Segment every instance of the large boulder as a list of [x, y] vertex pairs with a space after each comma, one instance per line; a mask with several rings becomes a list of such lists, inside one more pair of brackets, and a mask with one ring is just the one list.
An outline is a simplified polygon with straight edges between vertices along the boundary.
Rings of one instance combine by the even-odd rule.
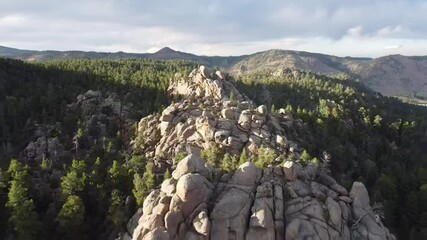
[[395, 239], [379, 220], [379, 217], [375, 216], [370, 205], [369, 195], [367, 190], [363, 183], [359, 182], [354, 182], [350, 192], [350, 197], [353, 201], [352, 204], [352, 213], [354, 224], [352, 228], [352, 235], [359, 239], [362, 238], [368, 238], [368, 236], [373, 236], [368, 239]]
[[181, 211], [185, 217], [189, 216], [199, 205], [205, 202], [210, 198], [213, 188], [213, 186], [206, 178], [199, 174], [191, 174], [191, 173], [183, 176], [179, 179], [176, 188], [176, 193], [172, 199], [170, 209], [175, 210], [181, 210]]
[[172, 173], [172, 177], [176, 180], [177, 180], [182, 176], [189, 173], [198, 173], [203, 176], [207, 178], [211, 177], [211, 170], [209, 166], [208, 168], [206, 161], [196, 154], [190, 154], [183, 159], [179, 162], [176, 168]]
[[250, 162], [246, 162], [239, 166], [235, 173], [234, 174], [230, 182], [230, 183], [239, 185], [248, 186], [252, 186], [258, 181], [261, 174], [261, 171], [256, 167], [254, 163]]
[[208, 78], [212, 77], [210, 76], [211, 74], [211, 70], [208, 68], [202, 65], [203, 66], [200, 66], [199, 70], [203, 77]]
[[199, 174], [194, 174], [190, 173], [180, 177], [176, 186], [176, 194], [182, 201], [187, 202], [192, 201], [197, 202], [197, 206], [201, 202], [207, 199], [212, 187], [210, 183], [206, 178]]

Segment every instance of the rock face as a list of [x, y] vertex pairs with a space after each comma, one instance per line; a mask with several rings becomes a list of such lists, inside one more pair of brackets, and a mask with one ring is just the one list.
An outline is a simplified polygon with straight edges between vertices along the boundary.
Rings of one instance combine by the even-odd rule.
[[181, 152], [190, 153], [203, 149], [214, 143], [224, 148], [232, 154], [240, 154], [243, 148], [255, 152], [261, 147], [270, 148], [280, 151], [286, 151], [289, 146], [287, 132], [292, 132], [293, 123], [290, 116], [285, 114], [270, 114], [264, 104], [258, 107], [245, 96], [238, 92], [232, 83], [227, 81], [222, 73], [218, 72], [213, 75], [209, 69], [203, 67], [190, 73], [188, 78], [176, 79], [169, 88], [170, 95], [175, 101], [163, 111], [161, 115], [151, 115], [141, 120], [138, 125], [138, 132], [135, 147], [140, 149], [149, 158], [154, 158], [158, 161], [165, 161], [171, 164], [175, 155]]
[[[140, 139], [135, 140], [135, 147], [144, 151], [146, 155], [155, 161], [170, 164], [174, 170], [171, 179], [167, 179], [147, 196], [141, 209], [137, 212], [128, 225], [128, 232], [123, 239], [204, 239], [219, 240], [234, 239], [239, 240], [248, 239], [395, 239], [375, 215], [370, 206], [368, 193], [362, 183], [355, 182], [350, 193], [332, 178], [315, 165], [302, 166], [298, 161], [300, 150], [291, 132], [292, 128], [302, 125], [285, 113], [274, 115], [268, 112], [267, 106], [256, 106], [236, 89], [220, 72], [213, 73], [204, 66], [190, 74], [189, 78], [173, 82], [169, 90], [176, 101], [164, 110], [161, 115], [148, 116], [140, 121], [138, 128]], [[258, 169], [253, 162], [242, 163], [234, 172], [220, 176], [218, 169], [211, 167], [200, 155], [200, 150], [214, 143], [230, 154], [240, 154], [244, 148], [250, 153], [257, 154], [259, 148], [263, 147], [290, 156], [286, 162], [278, 161], [264, 169]], [[177, 165], [172, 161], [178, 153], [188, 153]]]
[[[84, 136], [75, 136], [73, 140], [73, 146], [72, 153], [78, 156], [84, 155], [86, 151], [98, 143], [106, 144], [106, 140], [116, 136], [117, 131], [112, 130], [117, 129], [122, 125], [123, 133], [128, 135], [126, 123], [121, 123], [121, 119], [125, 119], [127, 114], [127, 107], [122, 105], [117, 95], [113, 93], [106, 93], [104, 97], [99, 91], [90, 90], [85, 93], [78, 96], [75, 102], [67, 105], [64, 121], [71, 125], [79, 119], [82, 131]], [[59, 135], [58, 133], [63, 132], [67, 128], [66, 124], [57, 123], [53, 125], [45, 124], [39, 124], [33, 121], [28, 120], [24, 130], [32, 135], [33, 141], [30, 141], [22, 153], [20, 158], [24, 160], [30, 165], [39, 165], [43, 159], [49, 159], [54, 164], [62, 164], [72, 157], [70, 151], [66, 151], [67, 143], [64, 143], [64, 139], [59, 137], [51, 137]]]
[[[289, 180], [283, 173], [288, 166], [279, 165], [262, 170], [257, 168], [253, 163], [247, 162], [241, 165], [228, 180], [212, 180], [210, 174], [215, 171], [198, 155], [190, 155], [179, 163], [173, 174], [173, 180], [166, 180], [164, 184], [174, 186], [166, 188], [162, 185], [161, 190], [155, 190], [145, 199], [142, 212], [138, 212], [134, 217], [139, 217], [138, 225], [134, 230], [130, 227], [129, 234], [133, 232], [133, 239], [210, 239], [214, 240], [231, 239], [396, 239], [375, 216], [369, 204], [369, 197], [366, 189], [362, 183], [355, 182], [349, 194], [331, 178], [316, 169], [312, 178], [308, 178], [310, 169], [299, 167], [294, 176], [294, 180]], [[174, 193], [168, 188], [177, 189]], [[325, 177], [329, 181], [321, 181]], [[292, 167], [299, 166], [297, 162]]]

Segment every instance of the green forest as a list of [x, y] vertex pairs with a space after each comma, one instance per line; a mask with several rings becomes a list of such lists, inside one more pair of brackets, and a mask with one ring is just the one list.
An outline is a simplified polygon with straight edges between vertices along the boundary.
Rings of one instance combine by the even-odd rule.
[[[170, 103], [167, 92], [170, 80], [178, 73], [186, 75], [199, 64], [187, 61], [133, 60], [58, 60], [39, 63], [32, 63], [0, 58], [0, 237], [14, 232], [16, 239], [106, 239], [115, 236], [126, 227], [127, 222], [150, 191], [170, 175], [169, 171], [160, 174], [150, 160], [132, 151], [130, 142], [135, 136], [137, 122], [143, 117], [161, 110]], [[427, 108], [400, 102], [396, 98], [385, 97], [368, 89], [358, 81], [345, 76], [330, 77], [290, 70], [286, 70], [279, 75], [266, 71], [232, 78], [239, 90], [259, 104], [267, 104], [272, 112], [285, 111], [303, 122], [304, 126], [297, 136], [305, 151], [302, 157], [307, 161], [312, 161], [326, 152], [331, 155], [331, 173], [338, 182], [349, 189], [353, 181], [362, 181], [370, 191], [371, 201], [383, 204], [384, 222], [399, 238], [407, 239], [419, 229], [427, 226]], [[202, 152], [208, 162], [226, 172], [231, 172], [240, 163], [248, 160], [245, 151], [239, 156], [223, 155], [213, 148]], [[253, 159], [261, 167], [276, 157], [261, 153], [258, 159]], [[47, 150], [41, 153], [28, 146], [30, 142], [38, 147]]]
[[[146, 196], [156, 183], [150, 164], [146, 166], [144, 157], [133, 155], [127, 144], [134, 133], [136, 123], [144, 116], [160, 110], [168, 104], [167, 91], [170, 79], [177, 73], [187, 74], [197, 65], [184, 61], [122, 60], [118, 61], [88, 60], [55, 61], [42, 63], [28, 63], [20, 61], [0, 58], [0, 232], [0, 237], [11, 231], [16, 233], [16, 239], [105, 239], [118, 233], [136, 210], [136, 200], [127, 196], [136, 195], [138, 203], [142, 202], [141, 197]], [[49, 140], [56, 139], [60, 142], [64, 153], [60, 157], [43, 153], [42, 159], [28, 158], [23, 152], [29, 142], [39, 140], [41, 136]], [[98, 91], [106, 96], [111, 96], [126, 110], [126, 114], [116, 114], [110, 109], [111, 105], [101, 106], [103, 99], [88, 99], [79, 105], [73, 104], [80, 94], [84, 94], [89, 90]], [[107, 133], [99, 133], [98, 124], [106, 124]], [[94, 114], [98, 119], [90, 119]], [[63, 189], [58, 193], [55, 189]]]

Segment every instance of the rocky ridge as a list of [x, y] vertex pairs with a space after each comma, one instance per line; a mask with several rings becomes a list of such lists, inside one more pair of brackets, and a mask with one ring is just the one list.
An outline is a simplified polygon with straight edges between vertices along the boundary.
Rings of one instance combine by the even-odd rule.
[[83, 58], [96, 59], [127, 59], [131, 58], [140, 59], [176, 59], [193, 61], [210, 66], [218, 66], [235, 75], [247, 74], [260, 71], [269, 70], [275, 70], [279, 68], [288, 69], [294, 69], [326, 75], [339, 75], [344, 74], [360, 79], [373, 90], [389, 96], [395, 96], [420, 97], [423, 99], [427, 97], [427, 86], [425, 83], [427, 60], [426, 56], [412, 56], [390, 55], [373, 59], [367, 58], [340, 57], [329, 55], [298, 51], [273, 49], [248, 55], [223, 57], [213, 56], [201, 56], [173, 50], [167, 47], [162, 49], [155, 53], [133, 53], [117, 52], [113, 53], [99, 52], [67, 51], [43, 51], [23, 50], [0, 46], [0, 56], [10, 58], [32, 61], [42, 61], [60, 59], [79, 59]]
[[[153, 190], [145, 200], [143, 206], [130, 220], [127, 227], [128, 232], [123, 235], [121, 239], [308, 239], [394, 239], [395, 237], [382, 225], [381, 220], [370, 205], [369, 196], [365, 186], [358, 181], [353, 184], [350, 193], [317, 165], [309, 164], [304, 167], [298, 162], [300, 150], [297, 146], [297, 137], [291, 129], [304, 126], [281, 109], [281, 114], [270, 114], [265, 106], [256, 106], [246, 97], [238, 92], [231, 82], [227, 81], [221, 72], [213, 73], [203, 66], [190, 74], [188, 78], [177, 75], [170, 88], [170, 93], [177, 101], [168, 107], [160, 114], [149, 116], [141, 120], [138, 126], [138, 137], [134, 143], [135, 147], [144, 152], [160, 166], [176, 165], [171, 178], [164, 181], [159, 189]], [[235, 172], [221, 175], [200, 156], [200, 151], [212, 144], [217, 144], [230, 154], [240, 154], [243, 149], [256, 156], [259, 148], [263, 147], [288, 155], [288, 161], [278, 161], [264, 169], [258, 169], [252, 161], [241, 164]], [[173, 163], [174, 156], [182, 152], [188, 155], [177, 164]]]
[[138, 123], [138, 133], [134, 145], [150, 159], [157, 159], [159, 164], [173, 165], [173, 158], [180, 153], [198, 153], [203, 149], [215, 144], [225, 149], [229, 154], [240, 154], [245, 147], [249, 152], [256, 154], [260, 147], [272, 149], [282, 152], [290, 152], [298, 160], [297, 135], [294, 129], [303, 128], [301, 120], [293, 120], [291, 115], [287, 114], [282, 108], [277, 115], [269, 113], [265, 105], [257, 106], [245, 96], [240, 93], [231, 82], [225, 80], [225, 76], [219, 71], [211, 74], [208, 69], [202, 66], [199, 70], [194, 70], [188, 78], [177, 75], [175, 81], [170, 85], [169, 90], [170, 95], [175, 101], [160, 114], [156, 114], [145, 117]]

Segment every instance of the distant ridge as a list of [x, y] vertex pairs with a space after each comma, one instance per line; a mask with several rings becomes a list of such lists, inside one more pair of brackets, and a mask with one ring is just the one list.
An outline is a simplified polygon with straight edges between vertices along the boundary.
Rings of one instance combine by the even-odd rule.
[[99, 52], [71, 51], [44, 51], [22, 50], [8, 47], [0, 46], [0, 57], [4, 57], [32, 61], [44, 61], [60, 59], [107, 59], [112, 60], [133, 58], [134, 59], [143, 59], [188, 60], [212, 67], [219, 67], [235, 75], [248, 74], [259, 71], [276, 71], [282, 68], [298, 69], [315, 73], [331, 75], [345, 74], [361, 80], [372, 89], [385, 95], [423, 98], [427, 98], [427, 56], [413, 56], [391, 55], [373, 59], [369, 58], [340, 57], [316, 53], [275, 49], [243, 56], [203, 56], [177, 51], [169, 47], [165, 47], [154, 53]]

